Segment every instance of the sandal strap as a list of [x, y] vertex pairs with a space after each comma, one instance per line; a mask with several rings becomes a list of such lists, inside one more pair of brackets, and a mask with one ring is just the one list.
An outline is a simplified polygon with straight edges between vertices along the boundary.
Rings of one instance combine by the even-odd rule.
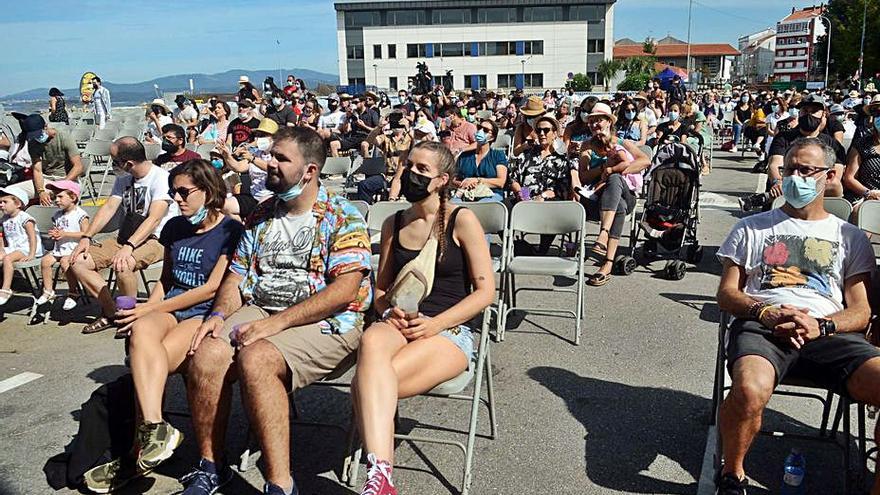
[[88, 324], [83, 328], [82, 333], [95, 333], [106, 329], [112, 326], [111, 322], [107, 318], [103, 316], [92, 322]]

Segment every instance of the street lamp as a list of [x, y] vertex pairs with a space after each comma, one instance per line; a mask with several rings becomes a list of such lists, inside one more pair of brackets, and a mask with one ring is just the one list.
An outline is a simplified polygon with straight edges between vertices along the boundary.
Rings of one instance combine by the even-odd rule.
[[826, 48], [826, 58], [825, 69], [824, 86], [826, 90], [828, 87], [828, 77], [829, 73], [830, 53], [831, 44], [832, 28], [832, 24], [830, 19], [823, 15], [817, 17], [824, 20], [828, 23], [828, 28]]
[[533, 56], [534, 55], [532, 55], [527, 58], [521, 60], [522, 67], [521, 72], [522, 84], [523, 88], [521, 89], [525, 89], [525, 66], [526, 62], [530, 60]]
[[374, 70], [374, 84], [378, 90], [378, 83], [377, 68], [377, 64], [373, 63], [372, 66]]

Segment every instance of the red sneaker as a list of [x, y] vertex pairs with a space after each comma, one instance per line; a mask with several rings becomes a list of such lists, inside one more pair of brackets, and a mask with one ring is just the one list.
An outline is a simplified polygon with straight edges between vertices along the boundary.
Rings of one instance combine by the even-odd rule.
[[361, 492], [361, 495], [399, 495], [391, 479], [392, 466], [386, 461], [382, 461], [377, 459], [374, 454], [368, 454], [367, 458], [368, 462], [368, 475]]

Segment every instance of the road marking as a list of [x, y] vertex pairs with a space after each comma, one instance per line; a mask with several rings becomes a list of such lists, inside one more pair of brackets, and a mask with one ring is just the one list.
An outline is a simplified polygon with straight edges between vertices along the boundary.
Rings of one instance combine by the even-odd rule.
[[24, 372], [7, 379], [0, 381], [0, 393], [3, 393], [42, 377], [44, 375], [30, 372]]
[[715, 193], [703, 191], [705, 192], [700, 192], [700, 196], [699, 200], [701, 208], [720, 209], [726, 209], [739, 210], [740, 208], [738, 201], [731, 199], [727, 196]]

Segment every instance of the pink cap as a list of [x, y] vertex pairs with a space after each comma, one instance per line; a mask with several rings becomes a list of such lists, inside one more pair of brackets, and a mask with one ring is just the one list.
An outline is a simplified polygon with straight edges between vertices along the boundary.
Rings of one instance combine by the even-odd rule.
[[71, 180], [60, 180], [56, 181], [53, 181], [46, 184], [46, 188], [50, 188], [59, 191], [69, 191], [75, 194], [79, 198], [81, 193], [81, 189], [80, 185], [76, 182]]

